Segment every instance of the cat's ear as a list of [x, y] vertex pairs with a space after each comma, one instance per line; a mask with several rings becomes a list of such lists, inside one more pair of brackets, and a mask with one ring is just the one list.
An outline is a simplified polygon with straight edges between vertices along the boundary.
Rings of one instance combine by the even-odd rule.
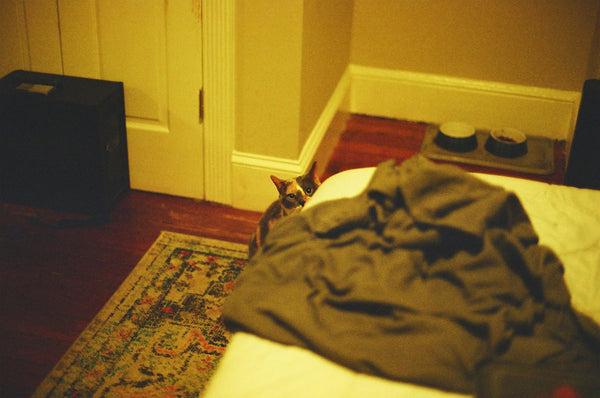
[[308, 174], [313, 181], [317, 184], [320, 184], [320, 181], [317, 172], [316, 166], [317, 162], [315, 161], [314, 161], [308, 173]]
[[281, 192], [281, 190], [283, 187], [283, 180], [282, 180], [277, 177], [273, 175], [269, 176], [277, 188], [278, 191]]

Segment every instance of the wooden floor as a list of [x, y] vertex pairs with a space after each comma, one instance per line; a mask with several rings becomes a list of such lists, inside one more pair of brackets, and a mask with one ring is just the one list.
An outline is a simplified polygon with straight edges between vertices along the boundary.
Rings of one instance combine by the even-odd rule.
[[42, 215], [45, 222], [55, 223], [57, 217], [47, 212], [22, 207], [0, 204], [0, 304], [1, 308], [0, 329], [0, 397], [28, 397], [44, 377], [110, 297], [156, 239], [161, 230], [166, 230], [245, 243], [259, 220], [260, 213], [236, 210], [229, 207], [198, 201], [148, 193], [131, 191], [112, 213], [108, 225], [59, 229], [30, 223], [32, 219]]
[[[347, 122], [345, 131], [341, 135], [335, 149], [323, 174], [324, 178], [343, 170], [351, 168], [375, 166], [386, 159], [396, 159], [398, 163], [419, 153], [427, 127], [426, 123], [411, 122], [358, 115], [352, 115]], [[555, 147], [555, 173], [548, 175], [528, 174], [479, 166], [467, 165], [457, 165], [467, 171], [485, 173], [497, 174], [524, 178], [562, 185], [564, 179], [565, 161], [565, 152], [564, 142], [556, 142]]]
[[[0, 203], [0, 355], [0, 397], [28, 397], [129, 273], [158, 236], [161, 230], [166, 230], [245, 243], [259, 220], [260, 213], [237, 210], [226, 206], [156, 194], [132, 191], [118, 205], [112, 214], [109, 222], [103, 225], [68, 228], [55, 228], [44, 224], [55, 224], [55, 215], [46, 211]], [[374, 166], [384, 159], [395, 158], [400, 161], [418, 152], [425, 128], [424, 124], [356, 116], [351, 117], [327, 168], [322, 174], [322, 180], [335, 173], [349, 168]], [[43, 224], [31, 222], [41, 217]]]

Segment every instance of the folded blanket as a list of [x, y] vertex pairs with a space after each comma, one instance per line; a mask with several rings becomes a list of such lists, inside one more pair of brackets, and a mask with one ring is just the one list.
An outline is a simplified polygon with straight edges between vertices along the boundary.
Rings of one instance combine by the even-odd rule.
[[563, 266], [550, 248], [539, 245], [537, 236], [517, 197], [503, 188], [492, 186], [452, 166], [438, 166], [418, 155], [396, 167], [392, 160], [379, 165], [365, 191], [356, 197], [326, 202], [281, 221], [271, 230], [263, 247], [240, 276], [224, 308], [224, 318], [229, 327], [248, 331], [277, 342], [305, 347], [357, 371], [459, 392], [473, 393], [476, 371], [484, 365], [493, 362], [514, 362], [524, 364], [540, 364], [585, 372], [598, 371], [598, 345], [585, 331], [570, 304], [570, 296], [563, 279]]

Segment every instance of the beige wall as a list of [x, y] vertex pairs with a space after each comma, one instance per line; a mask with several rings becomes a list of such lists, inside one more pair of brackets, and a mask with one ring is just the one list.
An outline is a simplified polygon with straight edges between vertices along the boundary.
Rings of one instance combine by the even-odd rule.
[[354, 0], [304, 0], [302, 69], [299, 148], [302, 148], [346, 68], [349, 63], [353, 8]]
[[590, 53], [590, 58], [588, 64], [588, 68], [586, 76], [588, 78], [600, 79], [600, 6], [597, 13], [596, 25]]
[[353, 0], [305, 0], [236, 0], [236, 115], [236, 129], [235, 150], [280, 158], [296, 159], [313, 127], [349, 62]]
[[588, 72], [599, 4], [598, 0], [412, 0], [355, 0], [354, 23], [352, 37], [351, 63], [384, 68], [432, 73], [442, 75], [567, 90], [580, 90]]
[[296, 159], [348, 64], [407, 71], [430, 73], [438, 75], [580, 92], [584, 79], [598, 76], [599, 45], [597, 20], [600, 0], [326, 0], [236, 0], [236, 126], [235, 149], [240, 152], [289, 159]]
[[27, 65], [23, 52], [21, 50], [21, 39], [19, 35], [19, 17], [14, 0], [10, 1], [5, 0], [0, 2], [0, 78], [16, 69], [25, 69]]
[[283, 157], [293, 157], [297, 154], [298, 138], [302, 37], [303, 0], [286, 0], [275, 7], [273, 0], [237, 0], [236, 5], [236, 115], [237, 113], [235, 148], [241, 151]]

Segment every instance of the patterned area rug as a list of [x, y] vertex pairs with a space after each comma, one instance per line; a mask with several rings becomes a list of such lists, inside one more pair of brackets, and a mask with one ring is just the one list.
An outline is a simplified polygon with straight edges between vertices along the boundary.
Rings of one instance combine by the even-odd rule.
[[230, 335], [223, 325], [221, 315], [222, 304], [247, 260], [247, 246], [168, 232], [163, 232], [126, 280], [38, 388], [33, 397], [117, 396], [122, 397], [181, 397], [200, 396], [227, 344]]

